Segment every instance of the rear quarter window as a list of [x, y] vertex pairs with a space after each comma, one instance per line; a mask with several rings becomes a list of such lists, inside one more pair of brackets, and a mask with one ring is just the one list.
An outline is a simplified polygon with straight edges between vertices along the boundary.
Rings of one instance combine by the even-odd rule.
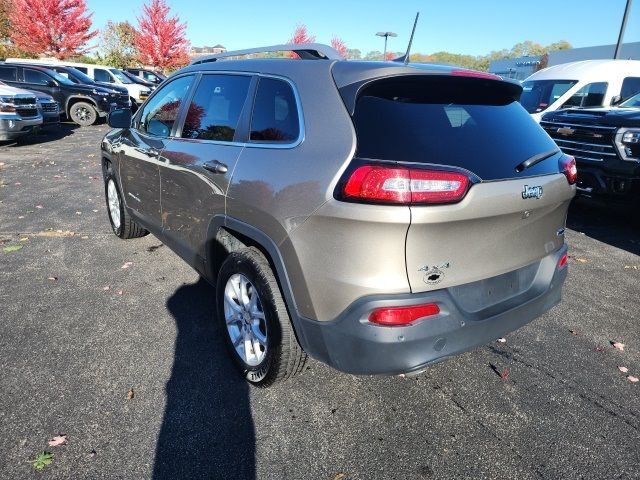
[[353, 118], [357, 136], [357, 157], [361, 158], [458, 167], [468, 170], [484, 180], [494, 180], [559, 172], [557, 158], [542, 162], [521, 173], [514, 171], [517, 165], [536, 154], [557, 149], [554, 142], [528, 114], [513, 95], [513, 87], [500, 82], [465, 78], [434, 77], [383, 81], [364, 89], [358, 98]]
[[296, 99], [291, 85], [287, 81], [270, 78], [261, 78], [257, 88], [251, 122], [250, 137], [251, 142], [280, 144], [292, 143], [300, 137], [300, 126]]

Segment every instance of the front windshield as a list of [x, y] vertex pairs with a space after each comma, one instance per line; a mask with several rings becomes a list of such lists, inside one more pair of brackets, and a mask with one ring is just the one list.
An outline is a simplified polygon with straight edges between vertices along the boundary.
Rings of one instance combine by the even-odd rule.
[[110, 69], [109, 71], [116, 77], [124, 84], [129, 84], [133, 83], [130, 79], [119, 70], [117, 69]]
[[618, 106], [622, 107], [629, 107], [640, 108], [640, 92], [632, 97], [625, 101]]
[[530, 113], [538, 113], [545, 110], [572, 87], [577, 83], [577, 80], [533, 80], [523, 82], [523, 92], [521, 96], [520, 102], [525, 109]]
[[66, 77], [52, 70], [49, 70], [49, 74], [55, 78], [55, 80], [64, 85], [75, 85], [74, 82], [73, 82]]
[[75, 68], [69, 68], [70, 73], [77, 79], [82, 83], [91, 85], [95, 83], [93, 79], [90, 78], [90, 77], [79, 70]]

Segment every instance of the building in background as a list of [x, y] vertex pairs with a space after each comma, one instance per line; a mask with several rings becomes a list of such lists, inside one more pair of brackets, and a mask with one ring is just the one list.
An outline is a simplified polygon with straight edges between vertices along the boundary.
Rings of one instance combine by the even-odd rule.
[[[607, 45], [569, 49], [550, 52], [549, 57], [548, 66], [556, 65], [583, 60], [606, 59], [613, 59], [615, 50], [615, 44]], [[625, 59], [640, 60], [640, 42], [626, 43], [621, 46], [620, 55], [619, 59]]]
[[500, 76], [504, 78], [508, 78], [518, 80], [523, 80], [539, 69], [542, 61], [542, 56], [523, 56], [512, 59], [505, 59], [492, 61], [489, 66], [489, 72]]
[[201, 47], [192, 47], [189, 52], [190, 57], [196, 57], [204, 55], [208, 55], [222, 53], [226, 52], [227, 50], [223, 45], [219, 44], [212, 47], [207, 46]]

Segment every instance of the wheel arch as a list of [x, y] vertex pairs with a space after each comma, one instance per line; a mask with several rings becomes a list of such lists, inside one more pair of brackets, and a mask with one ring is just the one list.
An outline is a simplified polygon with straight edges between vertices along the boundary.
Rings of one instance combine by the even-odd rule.
[[289, 276], [279, 248], [269, 236], [260, 230], [252, 226], [234, 218], [222, 215], [216, 215], [211, 221], [208, 231], [208, 242], [206, 248], [206, 274], [210, 282], [214, 283], [221, 265], [230, 253], [246, 247], [254, 247], [261, 251], [268, 261], [273, 271], [279, 286], [297, 338], [304, 351], [308, 344], [304, 336]]
[[73, 95], [68, 97], [66, 101], [65, 110], [67, 117], [70, 117], [70, 110], [72, 106], [76, 103], [81, 102], [85, 102], [90, 104], [96, 109], [96, 113], [98, 113], [98, 106], [96, 102], [90, 97], [79, 95]]

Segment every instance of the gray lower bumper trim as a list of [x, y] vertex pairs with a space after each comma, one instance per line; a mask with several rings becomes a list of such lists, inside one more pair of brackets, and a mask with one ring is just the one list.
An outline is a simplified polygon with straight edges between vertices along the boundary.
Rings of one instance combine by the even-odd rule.
[[[323, 322], [299, 318], [296, 327], [299, 338], [307, 353], [341, 371], [356, 374], [390, 374], [409, 373], [494, 340], [532, 321], [560, 302], [561, 298], [561, 289], [567, 274], [567, 267], [558, 270], [557, 265], [560, 258], [566, 251], [564, 247], [540, 261], [537, 273], [529, 289], [503, 302], [480, 311], [468, 312], [461, 307], [462, 303], [447, 289], [418, 294], [378, 296], [359, 299], [336, 320]], [[380, 306], [397, 306], [432, 302], [438, 303], [442, 313], [405, 327], [383, 327], [366, 322], [368, 312]]]

